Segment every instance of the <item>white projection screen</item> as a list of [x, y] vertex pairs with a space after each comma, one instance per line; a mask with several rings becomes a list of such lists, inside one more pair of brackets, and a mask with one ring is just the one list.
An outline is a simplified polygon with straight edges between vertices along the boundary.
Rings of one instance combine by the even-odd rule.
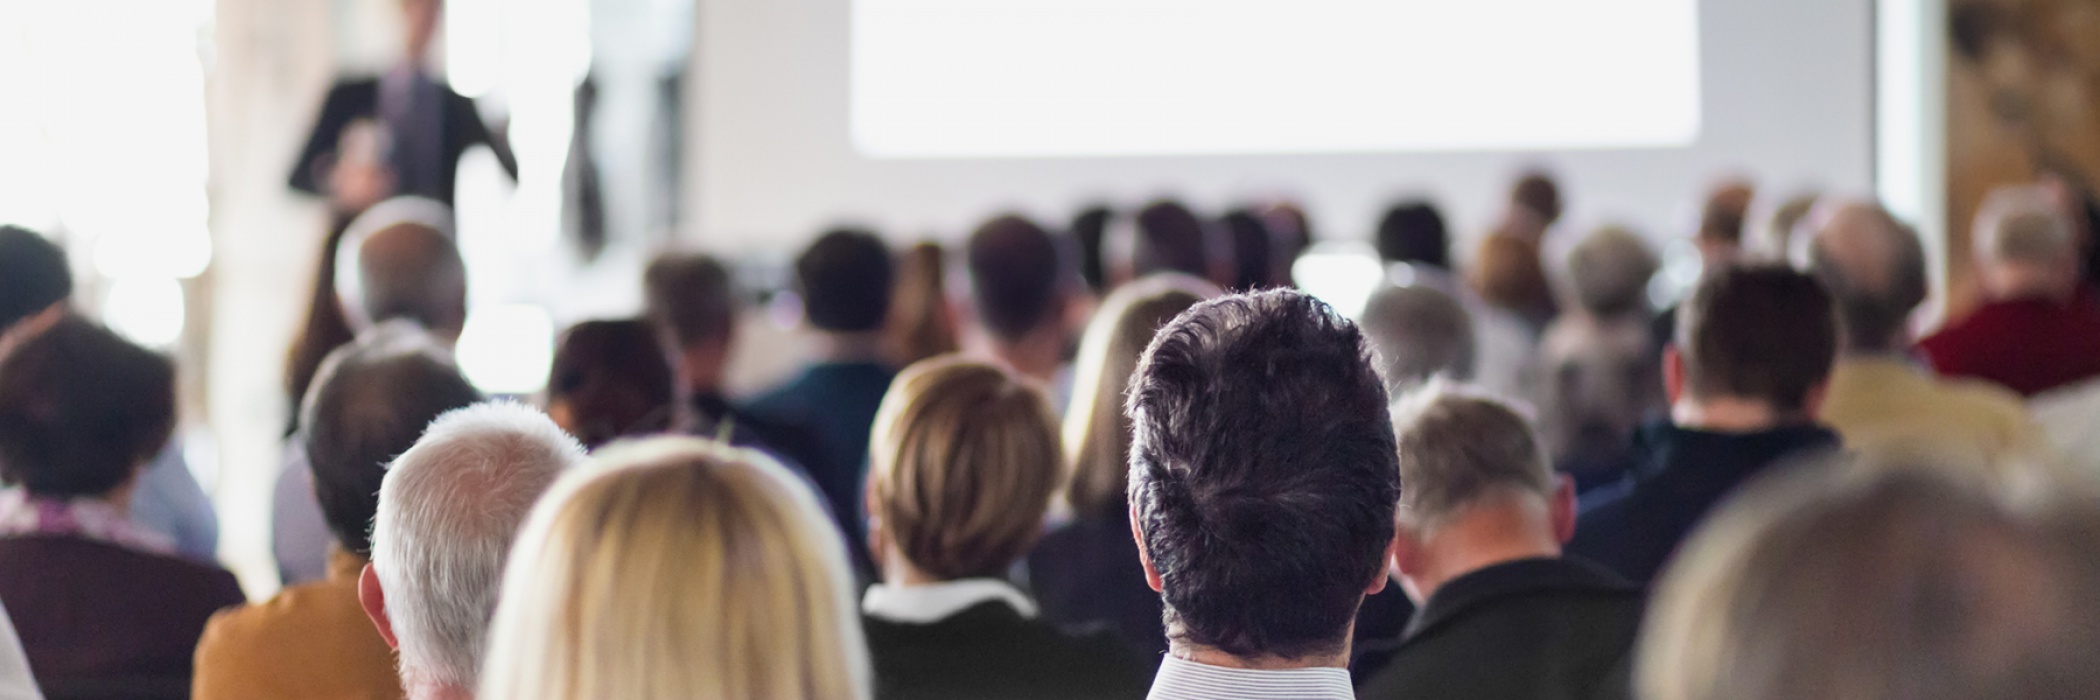
[[1539, 164], [1559, 175], [1570, 200], [1569, 226], [1624, 222], [1658, 238], [1684, 236], [1702, 190], [1723, 174], [1750, 173], [1776, 193], [1806, 187], [1871, 193], [1874, 109], [1872, 0], [699, 0], [687, 119], [686, 238], [723, 252], [792, 250], [827, 225], [848, 221], [875, 226], [902, 241], [930, 237], [956, 241], [985, 216], [1014, 209], [1059, 226], [1085, 204], [1135, 205], [1157, 196], [1177, 196], [1210, 213], [1250, 199], [1287, 196], [1305, 204], [1322, 238], [1364, 238], [1385, 206], [1400, 196], [1432, 196], [1462, 235], [1476, 234], [1492, 222], [1511, 176]]
[[1656, 147], [1680, 147], [1695, 142], [1700, 119], [1697, 0], [852, 0], [851, 125], [857, 152], [876, 158], [1032, 157]]

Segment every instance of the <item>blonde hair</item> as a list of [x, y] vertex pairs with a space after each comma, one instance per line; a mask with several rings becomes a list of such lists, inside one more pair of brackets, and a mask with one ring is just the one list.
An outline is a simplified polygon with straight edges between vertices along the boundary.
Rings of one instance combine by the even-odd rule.
[[914, 567], [943, 580], [999, 576], [1039, 538], [1044, 515], [1059, 483], [1062, 459], [1054, 412], [1041, 392], [995, 366], [943, 356], [913, 365], [900, 374], [878, 411], [873, 427], [869, 489], [870, 511], [880, 519], [880, 529]]
[[1127, 487], [1128, 457], [1133, 428], [1124, 410], [1126, 388], [1142, 354], [1162, 326], [1191, 307], [1221, 292], [1212, 284], [1190, 276], [1164, 273], [1128, 284], [1111, 293], [1084, 332], [1076, 364], [1073, 396], [1063, 426], [1064, 446], [1073, 463], [1065, 500], [1078, 516], [1100, 516], [1123, 507]]
[[843, 547], [808, 486], [762, 454], [693, 438], [657, 438], [608, 447], [583, 468], [564, 477], [532, 511], [506, 570], [479, 697], [506, 700], [672, 700], [866, 700], [871, 676]]

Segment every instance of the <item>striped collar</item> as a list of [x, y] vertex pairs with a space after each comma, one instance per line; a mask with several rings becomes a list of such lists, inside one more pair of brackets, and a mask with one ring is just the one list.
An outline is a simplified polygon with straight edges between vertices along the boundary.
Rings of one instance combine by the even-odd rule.
[[1343, 668], [1324, 667], [1276, 670], [1255, 670], [1227, 668], [1196, 663], [1168, 655], [1163, 661], [1147, 700], [1354, 700], [1355, 696], [1349, 672]]

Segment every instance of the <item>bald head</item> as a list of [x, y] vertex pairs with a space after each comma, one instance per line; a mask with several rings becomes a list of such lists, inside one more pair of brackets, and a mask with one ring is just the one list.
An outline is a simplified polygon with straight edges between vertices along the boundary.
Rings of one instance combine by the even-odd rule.
[[1923, 247], [1915, 234], [1878, 205], [1864, 202], [1845, 202], [1830, 206], [1814, 218], [1815, 234], [1808, 247], [1808, 268], [1831, 292], [1839, 308], [1844, 350], [1848, 354], [1892, 351], [1907, 345], [1906, 327], [1909, 316], [1929, 295]]
[[2009, 186], [1991, 191], [1979, 208], [1972, 232], [1974, 251], [1985, 292], [1993, 299], [2038, 298], [2067, 298], [2075, 290], [2078, 278], [2081, 242], [2068, 216], [2050, 191], [2041, 186]]
[[354, 278], [339, 280], [339, 294], [353, 319], [368, 325], [401, 318], [417, 323], [444, 341], [456, 340], [464, 325], [466, 313], [466, 275], [461, 254], [449, 235], [423, 223], [403, 222], [380, 228], [357, 240], [346, 238], [345, 242], [354, 246]]

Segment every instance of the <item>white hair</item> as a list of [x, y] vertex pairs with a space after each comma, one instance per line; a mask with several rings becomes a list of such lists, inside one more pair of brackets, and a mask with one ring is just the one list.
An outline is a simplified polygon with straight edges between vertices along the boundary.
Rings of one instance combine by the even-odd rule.
[[414, 446], [391, 463], [382, 483], [373, 532], [373, 565], [385, 595], [387, 618], [399, 641], [401, 678], [407, 683], [433, 683], [475, 688], [487, 629], [496, 604], [507, 553], [532, 506], [562, 472], [586, 459], [583, 448], [541, 412], [514, 402], [487, 402], [447, 412], [436, 419]]
[[2076, 254], [2078, 242], [2072, 223], [2046, 188], [2035, 185], [2008, 185], [1991, 190], [1979, 206], [1972, 229], [1973, 247], [1980, 259], [1997, 262], [2047, 263]]

